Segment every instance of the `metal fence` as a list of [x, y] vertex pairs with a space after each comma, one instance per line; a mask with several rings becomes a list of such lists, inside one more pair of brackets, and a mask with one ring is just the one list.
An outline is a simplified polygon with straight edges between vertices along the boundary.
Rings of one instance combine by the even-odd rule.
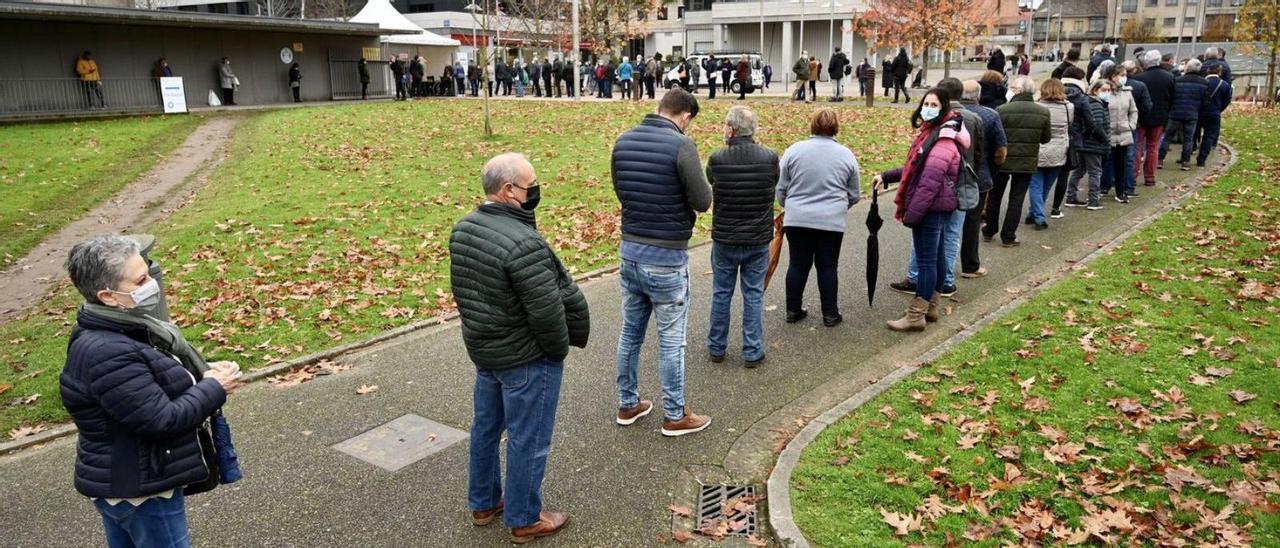
[[[331, 57], [329, 61], [331, 92], [332, 99], [359, 99], [361, 95], [361, 84], [359, 80], [359, 58], [337, 58]], [[371, 60], [366, 62], [370, 77], [367, 96], [371, 98], [384, 98], [391, 97], [394, 93], [394, 85], [387, 61]]]
[[159, 81], [154, 78], [107, 78], [97, 82], [85, 82], [77, 78], [36, 78], [32, 79], [0, 79], [0, 117], [9, 117], [44, 114], [103, 112], [159, 112], [163, 110]]

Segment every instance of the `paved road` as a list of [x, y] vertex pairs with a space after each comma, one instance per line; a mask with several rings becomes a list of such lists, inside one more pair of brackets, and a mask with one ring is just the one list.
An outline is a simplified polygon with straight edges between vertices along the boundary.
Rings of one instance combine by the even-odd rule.
[[[626, 429], [611, 422], [616, 405], [614, 350], [621, 312], [615, 277], [607, 276], [584, 286], [595, 320], [590, 346], [569, 356], [545, 491], [548, 508], [568, 511], [574, 521], [566, 532], [541, 544], [552, 546], [651, 546], [672, 525], [664, 507], [671, 503], [691, 504], [694, 481], [761, 481], [769, 469], [770, 424], [785, 424], [801, 413], [815, 414], [892, 369], [895, 360], [910, 359], [1027, 288], [1029, 283], [1069, 264], [1160, 206], [1171, 193], [1164, 185], [1123, 206], [1110, 201], [1102, 212], [1071, 210], [1046, 233], [1020, 229], [1022, 248], [984, 247], [984, 259], [993, 275], [977, 281], [963, 280], [949, 316], [923, 336], [887, 332], [882, 323], [900, 313], [909, 297], [889, 291], [886, 283], [898, 278], [909, 247], [908, 231], [892, 221], [882, 232], [882, 286], [874, 308], [867, 307], [863, 278], [866, 202], [850, 212], [852, 231], [844, 243], [840, 299], [846, 322], [830, 330], [814, 319], [795, 325], [784, 325], [780, 282], [766, 293], [767, 366], [746, 371], [733, 348], [726, 363], [713, 366], [704, 356], [710, 286], [709, 247], [699, 248], [691, 254], [694, 302], [689, 319], [688, 403], [715, 420], [707, 432], [676, 439], [661, 438], [657, 413]], [[418, 333], [343, 360], [356, 368], [285, 390], [259, 383], [234, 394], [226, 411], [236, 430], [246, 478], [239, 484], [187, 500], [195, 544], [205, 546], [500, 546], [506, 533], [498, 527], [476, 528], [470, 525], [465, 504], [467, 442], [461, 442], [392, 474], [337, 452], [330, 446], [410, 412], [465, 431], [470, 428], [472, 371], [455, 324]], [[91, 505], [71, 488], [74, 439], [65, 439], [0, 460], [0, 479], [5, 501], [0, 510], [4, 533], [0, 544], [16, 546], [82, 546], [102, 543], [101, 524]], [[656, 348], [651, 337], [642, 360], [641, 395], [657, 400]], [[378, 384], [380, 391], [363, 397], [354, 393], [361, 384]], [[811, 280], [807, 306], [817, 310], [816, 286]], [[1162, 171], [1167, 183], [1183, 179], [1186, 173]]]

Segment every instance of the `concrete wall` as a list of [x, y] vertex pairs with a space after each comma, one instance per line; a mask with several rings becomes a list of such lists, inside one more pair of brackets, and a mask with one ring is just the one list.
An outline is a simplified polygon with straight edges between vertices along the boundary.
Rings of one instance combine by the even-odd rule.
[[179, 28], [152, 26], [50, 22], [0, 19], [0, 79], [73, 78], [76, 58], [84, 50], [92, 51], [107, 84], [114, 78], [144, 78], [150, 76], [155, 62], [160, 56], [166, 56], [176, 76], [183, 76], [188, 106], [206, 106], [209, 89], [218, 89], [217, 64], [222, 55], [229, 56], [242, 86], [236, 93], [236, 102], [242, 104], [260, 104], [292, 101], [287, 75], [289, 65], [281, 62], [280, 50], [301, 42], [304, 51], [294, 53], [294, 61], [301, 64], [303, 100], [328, 100], [331, 96], [328, 57], [329, 48], [380, 47], [376, 35], [368, 37], [301, 33]]

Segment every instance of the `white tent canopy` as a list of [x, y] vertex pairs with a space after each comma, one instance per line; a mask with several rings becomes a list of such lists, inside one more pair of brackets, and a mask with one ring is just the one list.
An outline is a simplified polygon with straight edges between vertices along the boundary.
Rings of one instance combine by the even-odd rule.
[[377, 24], [381, 30], [385, 31], [389, 34], [420, 34], [425, 32], [423, 28], [415, 24], [402, 15], [388, 0], [369, 0], [362, 10], [348, 21], [354, 23], [362, 23]]
[[416, 35], [387, 35], [381, 37], [381, 42], [386, 43], [402, 45], [437, 46], [456, 47], [462, 45], [459, 41], [454, 39], [445, 37], [426, 30], [422, 30], [422, 34]]

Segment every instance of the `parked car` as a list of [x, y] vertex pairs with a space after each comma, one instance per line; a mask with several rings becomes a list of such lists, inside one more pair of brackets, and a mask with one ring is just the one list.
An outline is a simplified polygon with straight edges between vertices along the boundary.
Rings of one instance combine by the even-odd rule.
[[[713, 52], [718, 60], [727, 58], [735, 65], [743, 54], [747, 55], [751, 68], [752, 93], [763, 88], [764, 83], [762, 58], [758, 53], [738, 51], [728, 51], [724, 52]], [[673, 66], [666, 72], [667, 88], [672, 89], [679, 85], [679, 64]], [[690, 82], [690, 90], [707, 87], [708, 83], [707, 73], [704, 69], [700, 74], [698, 82]], [[686, 58], [690, 62], [695, 62], [700, 64], [707, 58], [709, 53], [692, 53]], [[739, 93], [739, 82], [732, 82], [731, 93], [735, 94]], [[717, 85], [723, 85], [718, 73], [717, 75]]]

